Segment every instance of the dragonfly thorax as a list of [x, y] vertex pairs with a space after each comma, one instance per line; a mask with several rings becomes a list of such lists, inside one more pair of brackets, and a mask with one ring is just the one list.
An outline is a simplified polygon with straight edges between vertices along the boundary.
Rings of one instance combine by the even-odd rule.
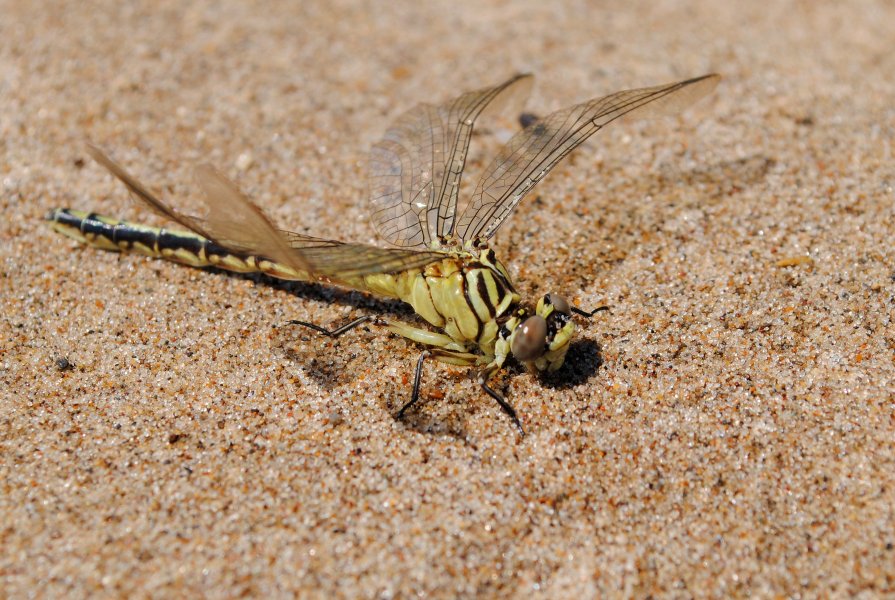
[[[449, 348], [469, 352], [477, 348], [484, 356], [494, 356], [499, 326], [515, 313], [521, 299], [505, 267], [496, 258], [492, 250], [484, 250], [476, 254], [460, 249], [440, 251], [441, 259], [427, 264], [423, 268], [392, 275], [376, 275], [377, 291], [381, 294], [388, 293], [410, 304], [416, 313], [450, 338]], [[375, 278], [369, 277], [365, 279], [369, 284]]]
[[433, 239], [429, 242], [428, 247], [433, 250], [447, 252], [467, 253], [475, 255], [479, 255], [483, 251], [488, 250], [489, 242], [487, 238], [483, 237], [476, 237], [470, 240], [465, 241], [455, 235], [439, 236]]

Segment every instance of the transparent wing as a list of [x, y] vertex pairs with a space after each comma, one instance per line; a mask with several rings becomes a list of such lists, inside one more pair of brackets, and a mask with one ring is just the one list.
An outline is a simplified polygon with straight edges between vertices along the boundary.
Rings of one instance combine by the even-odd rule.
[[127, 172], [124, 168], [109, 157], [98, 147], [88, 142], [86, 146], [87, 153], [124, 184], [133, 195], [156, 213], [178, 223], [204, 237], [211, 239], [210, 235], [203, 227], [200, 220], [179, 212], [162, 202], [139, 181]]
[[374, 274], [402, 272], [414, 268], [419, 268], [445, 258], [446, 254], [439, 252], [397, 248], [381, 248], [369, 245], [346, 243], [316, 238], [293, 232], [281, 231], [290, 246], [299, 251], [310, 264], [315, 274], [324, 276], [335, 281], [343, 281], [348, 278]]
[[531, 75], [518, 75], [497, 86], [464, 94], [442, 105], [420, 104], [398, 118], [372, 150], [369, 163], [373, 223], [380, 235], [394, 245], [408, 247], [425, 247], [435, 238], [450, 235], [453, 231], [459, 187], [474, 123], [488, 106], [501, 107], [528, 96], [532, 79]]
[[470, 203], [458, 220], [456, 233], [465, 241], [491, 237], [526, 194], [570, 152], [592, 135], [607, 125], [624, 116], [648, 117], [674, 114], [710, 92], [718, 83], [720, 76], [712, 74], [665, 85], [619, 92], [560, 110], [541, 119], [518, 133], [503, 147], [494, 161], [487, 167]]
[[255, 205], [230, 181], [213, 168], [202, 165], [196, 171], [196, 177], [206, 197], [208, 214], [202, 218], [185, 215], [160, 200], [142, 184], [95, 146], [88, 145], [89, 153], [127, 186], [133, 194], [156, 212], [227, 249], [239, 254], [260, 256], [307, 273], [311, 276], [322, 276], [339, 281], [352, 277], [378, 273], [391, 273], [425, 265], [444, 258], [443, 253], [395, 249], [387, 249], [323, 239], [277, 229], [261, 210]]
[[133, 194], [156, 212], [182, 225], [200, 235], [236, 252], [263, 256], [298, 270], [308, 271], [310, 267], [300, 254], [293, 251], [262, 211], [253, 204], [230, 182], [211, 167], [203, 166], [196, 170], [197, 178], [205, 194], [209, 211], [207, 216], [201, 219], [183, 214], [161, 201], [140, 182], [96, 147], [88, 144], [88, 151], [94, 159], [105, 167], [124, 184]]

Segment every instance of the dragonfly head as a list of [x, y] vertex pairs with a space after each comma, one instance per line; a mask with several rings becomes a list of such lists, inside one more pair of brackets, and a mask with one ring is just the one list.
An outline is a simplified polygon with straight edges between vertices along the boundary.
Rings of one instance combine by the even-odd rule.
[[559, 369], [562, 365], [575, 329], [570, 306], [566, 299], [556, 294], [547, 294], [538, 299], [534, 315], [523, 316], [509, 337], [510, 349], [515, 358], [535, 370], [553, 372]]

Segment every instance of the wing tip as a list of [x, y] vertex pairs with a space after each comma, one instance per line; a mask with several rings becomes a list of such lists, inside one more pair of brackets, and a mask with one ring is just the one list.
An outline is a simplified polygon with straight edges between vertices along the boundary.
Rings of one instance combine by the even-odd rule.
[[83, 143], [84, 150], [89, 154], [92, 159], [114, 174], [119, 172], [123, 172], [123, 168], [114, 161], [97, 145], [87, 138]]
[[723, 76], [717, 72], [713, 72], [679, 82], [680, 87], [688, 87], [694, 85], [698, 85], [700, 89], [699, 94], [706, 95], [712, 92], [720, 82]]

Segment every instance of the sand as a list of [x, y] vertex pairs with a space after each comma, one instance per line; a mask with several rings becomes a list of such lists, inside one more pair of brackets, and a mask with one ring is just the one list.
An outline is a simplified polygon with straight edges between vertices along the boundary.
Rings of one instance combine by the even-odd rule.
[[[895, 213], [893, 5], [889, 2], [817, 3], [610, 2], [602, 4], [451, 0], [433, 3], [2, 3], [0, 25], [0, 262], [0, 596], [9, 597], [333, 597], [878, 597], [895, 593]], [[370, 313], [411, 321], [414, 315], [397, 303], [328, 287], [216, 272], [85, 248], [52, 232], [41, 219], [50, 208], [67, 206], [159, 224], [83, 151], [89, 137], [178, 206], [198, 197], [191, 169], [208, 161], [232, 178], [284, 228], [336, 239], [378, 244], [365, 197], [365, 154], [395, 116], [421, 101], [438, 102], [524, 71], [537, 75], [528, 109], [539, 114], [610, 92], [719, 71], [725, 77], [715, 93], [679, 117], [617, 125], [589, 141], [535, 189], [494, 241], [526, 298], [555, 289], [586, 308], [606, 304], [612, 308], [584, 321], [563, 370], [544, 380], [511, 365], [493, 382], [518, 411], [528, 434], [522, 439], [466, 368], [426, 364], [420, 405], [399, 422], [394, 415], [407, 398], [419, 347], [370, 324], [331, 341], [286, 324], [292, 318], [333, 325]], [[470, 175], [514, 125], [508, 118], [483, 128], [470, 155]]]

